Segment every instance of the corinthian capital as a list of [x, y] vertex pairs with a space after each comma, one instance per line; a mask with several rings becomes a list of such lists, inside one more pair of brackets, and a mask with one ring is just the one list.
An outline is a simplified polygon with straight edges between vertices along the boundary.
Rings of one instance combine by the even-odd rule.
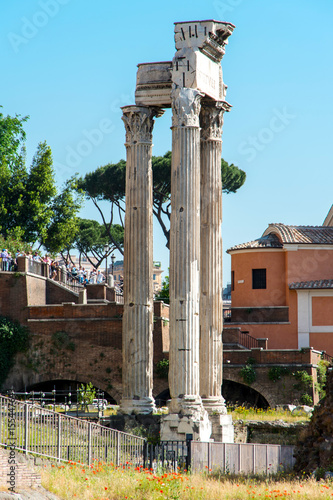
[[122, 119], [124, 123], [126, 131], [126, 145], [140, 143], [152, 143], [152, 132], [154, 124], [154, 117], [163, 115], [163, 111], [158, 108], [131, 105], [129, 106], [122, 107], [123, 113]]
[[199, 127], [199, 117], [201, 105], [201, 98], [203, 94], [196, 90], [182, 87], [183, 88], [177, 88], [172, 90], [171, 97], [173, 114], [172, 119], [172, 127]]
[[200, 117], [201, 135], [201, 140], [208, 141], [221, 141], [224, 113], [225, 111], [229, 111], [231, 107], [228, 103], [224, 101], [211, 103], [203, 103], [201, 109]]

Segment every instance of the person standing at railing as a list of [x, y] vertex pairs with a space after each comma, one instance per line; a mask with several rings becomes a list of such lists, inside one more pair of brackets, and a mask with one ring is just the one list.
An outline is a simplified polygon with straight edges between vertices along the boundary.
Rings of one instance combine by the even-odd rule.
[[96, 284], [97, 278], [97, 274], [96, 269], [93, 269], [90, 274], [90, 276], [89, 280], [90, 284]]
[[99, 269], [97, 273], [96, 281], [98, 284], [103, 283], [105, 280], [105, 276], [101, 272]]
[[7, 249], [3, 249], [1, 253], [2, 265], [2, 271], [7, 271], [8, 269], [8, 253]]
[[50, 278], [54, 280], [56, 279], [57, 275], [57, 263], [56, 261], [52, 261], [51, 263], [50, 270], [51, 268]]
[[37, 251], [35, 251], [33, 257], [32, 256], [33, 261], [40, 262], [41, 262], [41, 259]]
[[78, 272], [77, 276], [80, 284], [82, 284], [84, 280], [84, 271], [82, 267], [83, 266], [80, 266]]

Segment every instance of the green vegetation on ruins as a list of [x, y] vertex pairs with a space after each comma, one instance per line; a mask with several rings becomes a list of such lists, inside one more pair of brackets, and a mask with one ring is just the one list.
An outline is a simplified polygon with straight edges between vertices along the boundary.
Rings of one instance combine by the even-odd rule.
[[27, 350], [29, 345], [29, 330], [25, 327], [21, 326], [18, 322], [0, 316], [0, 368], [1, 366], [0, 375], [0, 388], [6, 379], [11, 368], [13, 367], [15, 355], [19, 352], [23, 352]]

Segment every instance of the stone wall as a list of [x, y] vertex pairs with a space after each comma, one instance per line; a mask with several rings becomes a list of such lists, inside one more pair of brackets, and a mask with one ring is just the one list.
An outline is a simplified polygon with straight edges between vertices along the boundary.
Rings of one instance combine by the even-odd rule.
[[272, 444], [289, 445], [296, 445], [302, 432], [303, 432], [307, 425], [306, 423], [288, 423], [281, 421], [264, 422], [258, 421], [244, 421], [240, 420], [238, 421], [234, 421], [234, 429], [235, 443], [260, 443], [264, 444], [268, 443]]

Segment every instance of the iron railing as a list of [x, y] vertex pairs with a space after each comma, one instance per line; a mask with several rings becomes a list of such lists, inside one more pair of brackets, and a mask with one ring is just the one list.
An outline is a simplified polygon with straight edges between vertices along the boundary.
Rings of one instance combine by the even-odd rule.
[[259, 344], [257, 339], [251, 336], [246, 333], [240, 331], [238, 335], [238, 343], [248, 349], [259, 347]]
[[161, 467], [165, 469], [176, 471], [180, 470], [189, 470], [191, 466], [191, 438], [186, 441], [162, 441], [158, 444], [154, 445], [146, 442], [144, 446], [144, 468], [148, 468], [154, 470]]
[[145, 439], [73, 417], [64, 415], [24, 402], [16, 400], [12, 397], [0, 396], [0, 445], [17, 449], [25, 452], [42, 456], [62, 461], [72, 461], [90, 465], [93, 460], [111, 462], [116, 465], [125, 464], [129, 462], [137, 467], [143, 464], [143, 452]]
[[333, 364], [333, 356], [332, 356], [328, 354], [324, 351], [321, 354], [321, 358], [326, 361], [327, 361], [331, 364]]

